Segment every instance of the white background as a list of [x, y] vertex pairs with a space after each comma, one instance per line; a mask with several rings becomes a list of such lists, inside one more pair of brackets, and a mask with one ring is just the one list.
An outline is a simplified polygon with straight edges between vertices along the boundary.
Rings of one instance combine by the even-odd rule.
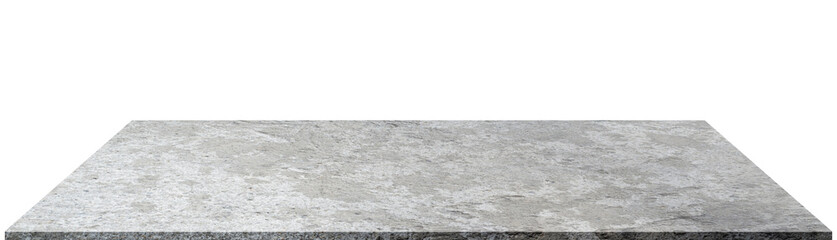
[[705, 119], [830, 228], [837, 227], [835, 114], [837, 69], [837, 7], [836, 1], [712, 0], [690, 1], [495, 1], [491, 0], [335, 1], [100, 0], [0, 0], [0, 215], [0, 228], [6, 229], [132, 119], [644, 119]]

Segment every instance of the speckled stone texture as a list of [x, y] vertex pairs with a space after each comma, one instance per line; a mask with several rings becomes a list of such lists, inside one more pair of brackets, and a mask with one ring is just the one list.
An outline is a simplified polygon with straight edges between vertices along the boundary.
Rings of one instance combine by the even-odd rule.
[[6, 231], [6, 239], [432, 239], [832, 239], [830, 231], [704, 121], [133, 121]]

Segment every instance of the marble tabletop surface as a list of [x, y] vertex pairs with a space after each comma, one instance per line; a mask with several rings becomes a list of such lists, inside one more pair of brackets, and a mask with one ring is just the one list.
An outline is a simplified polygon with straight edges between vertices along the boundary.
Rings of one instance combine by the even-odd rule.
[[132, 121], [6, 231], [7, 238], [22, 238], [33, 233], [205, 232], [316, 233], [327, 232], [362, 233], [471, 233], [714, 232], [824, 233], [830, 239], [831, 231], [704, 121]]

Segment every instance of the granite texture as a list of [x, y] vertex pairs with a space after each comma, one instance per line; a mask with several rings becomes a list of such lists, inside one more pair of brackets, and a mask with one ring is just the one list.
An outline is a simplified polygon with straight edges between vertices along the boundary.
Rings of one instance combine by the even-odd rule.
[[6, 231], [6, 239], [430, 239], [832, 239], [830, 231], [704, 121], [133, 121]]

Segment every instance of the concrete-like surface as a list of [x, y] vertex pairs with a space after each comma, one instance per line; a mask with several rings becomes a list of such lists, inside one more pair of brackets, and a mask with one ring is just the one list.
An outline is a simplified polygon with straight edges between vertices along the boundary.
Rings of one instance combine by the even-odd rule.
[[133, 121], [5, 232], [8, 239], [35, 238], [125, 239], [154, 238], [205, 239], [298, 237], [303, 238], [576, 238], [580, 239], [615, 238], [746, 238], [831, 239], [831, 232], [704, 121], [291, 121]]

